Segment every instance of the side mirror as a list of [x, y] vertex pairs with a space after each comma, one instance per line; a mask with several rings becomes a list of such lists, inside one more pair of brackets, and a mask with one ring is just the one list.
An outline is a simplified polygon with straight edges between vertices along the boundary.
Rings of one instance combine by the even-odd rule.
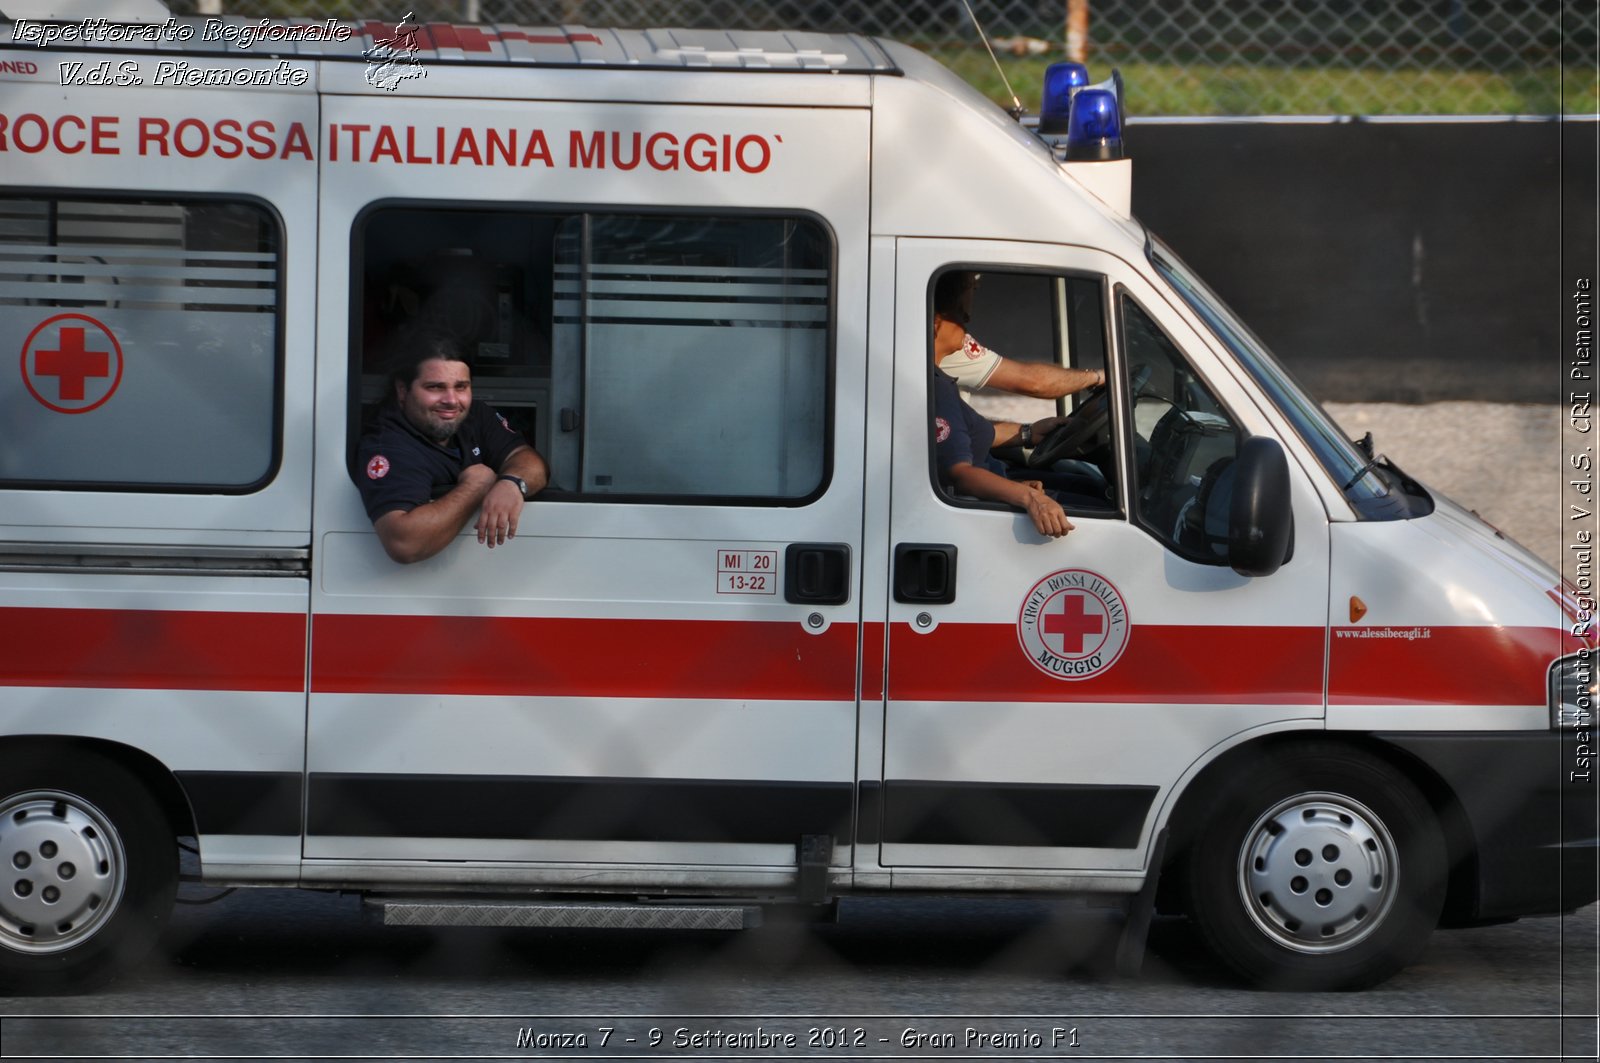
[[1236, 459], [1228, 528], [1228, 561], [1235, 572], [1247, 576], [1267, 576], [1276, 572], [1292, 553], [1293, 531], [1288, 463], [1280, 444], [1272, 438], [1253, 436], [1243, 440]]

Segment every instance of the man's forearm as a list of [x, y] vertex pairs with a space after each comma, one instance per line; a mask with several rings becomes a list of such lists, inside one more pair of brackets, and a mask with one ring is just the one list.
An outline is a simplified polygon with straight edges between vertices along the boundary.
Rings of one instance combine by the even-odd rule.
[[1038, 398], [1051, 399], [1062, 397], [1105, 382], [1103, 371], [1068, 368], [1048, 363], [1021, 362], [1005, 358], [987, 381], [986, 387], [1023, 394]]
[[979, 498], [1006, 503], [1021, 508], [1025, 508], [1026, 495], [1029, 489], [1022, 484], [1012, 481], [989, 470], [968, 464], [959, 464], [952, 467], [948, 473], [957, 492]]
[[948, 473], [957, 491], [980, 498], [1003, 502], [1023, 510], [1041, 534], [1052, 537], [1059, 537], [1071, 531], [1073, 526], [1059, 503], [1044, 492], [1038, 483], [1012, 481], [989, 470], [963, 463], [951, 467]]
[[394, 561], [406, 563], [424, 560], [440, 552], [456, 537], [481, 504], [493, 484], [492, 480], [485, 483], [459, 483], [444, 496], [405, 512], [396, 511], [383, 515], [374, 525], [384, 549]]
[[997, 449], [1022, 445], [1020, 436], [1021, 425], [1013, 422], [997, 421], [991, 421], [994, 432], [994, 440], [990, 449]]

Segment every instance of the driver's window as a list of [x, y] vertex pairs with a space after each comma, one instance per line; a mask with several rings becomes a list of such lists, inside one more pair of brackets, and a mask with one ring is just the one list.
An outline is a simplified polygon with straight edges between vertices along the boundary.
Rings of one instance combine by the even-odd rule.
[[1117, 509], [1116, 463], [1105, 400], [1098, 389], [1083, 386], [1094, 381], [1089, 372], [1106, 370], [1105, 285], [1101, 277], [965, 265], [943, 273], [930, 284], [930, 300], [937, 302], [940, 278], [959, 272], [964, 281], [960, 310], [966, 317], [966, 349], [938, 363], [960, 386], [960, 396], [978, 414], [992, 422], [1033, 423], [1071, 413], [1080, 428], [1068, 448], [1054, 455], [1003, 447], [991, 453], [1010, 479], [1043, 481], [1070, 512], [1099, 513]]
[[1125, 295], [1119, 299], [1130, 393], [1134, 398], [1135, 460], [1135, 509], [1138, 522], [1182, 556], [1206, 563], [1227, 563], [1228, 517], [1239, 432], [1232, 418], [1172, 343], [1140, 306]]

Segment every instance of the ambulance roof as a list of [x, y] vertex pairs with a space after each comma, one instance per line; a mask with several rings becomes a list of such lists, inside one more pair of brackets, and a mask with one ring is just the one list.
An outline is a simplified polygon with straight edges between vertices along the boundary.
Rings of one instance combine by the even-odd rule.
[[[406, 38], [415, 59], [423, 62], [551, 67], [589, 67], [644, 69], [749, 70], [848, 74], [901, 73], [877, 41], [861, 35], [787, 31], [741, 31], [673, 29], [605, 29], [574, 25], [538, 27], [492, 24], [417, 23]], [[366, 61], [370, 50], [397, 41], [396, 24], [377, 20], [252, 19], [237, 17], [177, 18], [135, 26], [91, 18], [62, 26], [71, 36], [53, 35], [48, 46], [58, 50], [122, 51], [231, 56], [237, 58], [309, 58]], [[16, 39], [19, 22], [0, 25], [0, 46], [38, 47], [38, 22], [29, 24], [35, 36]]]

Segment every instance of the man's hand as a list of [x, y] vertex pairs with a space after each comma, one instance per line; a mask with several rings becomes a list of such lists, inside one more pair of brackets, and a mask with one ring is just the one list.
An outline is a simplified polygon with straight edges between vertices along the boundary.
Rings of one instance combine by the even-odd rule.
[[1024, 499], [1024, 506], [1038, 533], [1057, 539], [1073, 530], [1074, 526], [1067, 517], [1061, 505], [1044, 492], [1042, 481], [1022, 481], [1020, 485], [1028, 490]]
[[[476, 525], [477, 540], [491, 549], [515, 536], [524, 502], [523, 494], [514, 483], [507, 479], [492, 483], [481, 507]], [[489, 480], [494, 481], [497, 475], [485, 465], [477, 465], [463, 471], [463, 480], [471, 469], [483, 469]]]
[[1024, 510], [1040, 534], [1053, 538], [1064, 536], [1074, 528], [1060, 504], [1045, 492], [1040, 481], [1012, 481], [989, 470], [964, 462], [951, 465], [947, 473], [958, 493], [1004, 502]]
[[[484, 477], [489, 483], [479, 514], [476, 529], [478, 541], [491, 549], [516, 536], [525, 501], [540, 492], [548, 484], [548, 470], [543, 460], [530, 446], [522, 445], [511, 451], [497, 471], [486, 466], [474, 466], [484, 470]], [[521, 478], [526, 485], [527, 497], [512, 481], [498, 479], [502, 474]], [[463, 480], [470, 470], [463, 470]]]

